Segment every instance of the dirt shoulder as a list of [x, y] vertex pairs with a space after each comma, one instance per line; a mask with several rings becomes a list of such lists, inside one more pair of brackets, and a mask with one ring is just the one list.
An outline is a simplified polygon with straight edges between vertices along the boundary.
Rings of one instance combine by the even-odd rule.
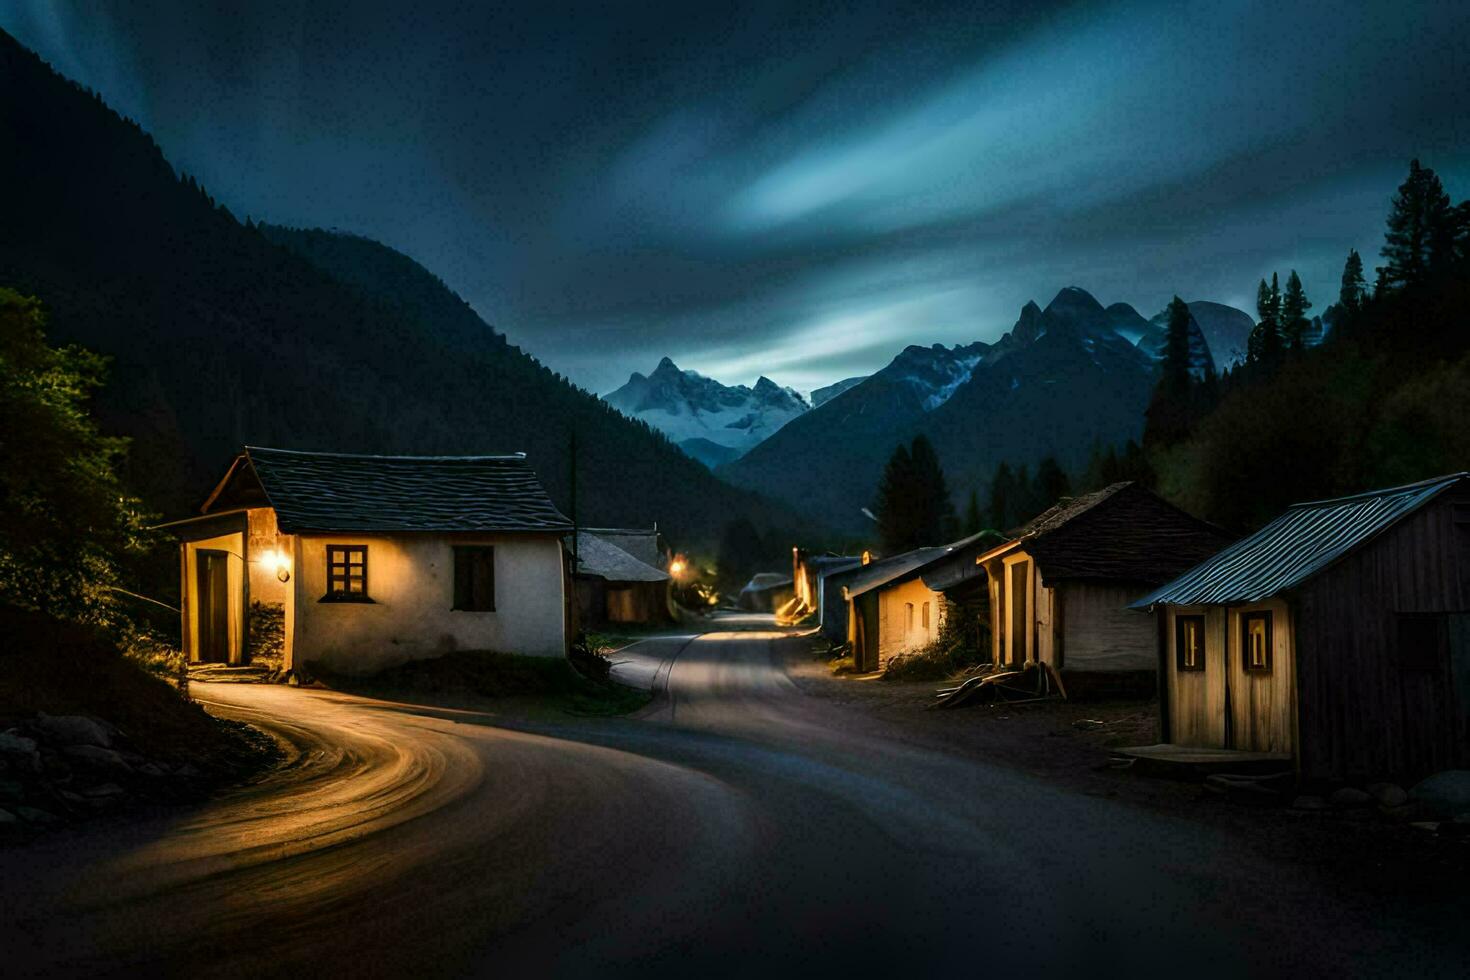
[[1195, 821], [1233, 834], [1254, 851], [1371, 890], [1422, 894], [1430, 886], [1464, 901], [1466, 875], [1470, 873], [1470, 837], [1428, 832], [1370, 807], [1300, 810], [1284, 805], [1247, 804], [1211, 789], [1201, 780], [1161, 778], [1116, 766], [1113, 749], [1157, 742], [1158, 708], [1155, 701], [1057, 702], [973, 705], [950, 710], [932, 709], [935, 692], [946, 684], [931, 682], [890, 682], [871, 677], [832, 674], [828, 661], [803, 637], [782, 645], [787, 673], [803, 692], [863, 713], [911, 742], [1022, 771], [1086, 794]]

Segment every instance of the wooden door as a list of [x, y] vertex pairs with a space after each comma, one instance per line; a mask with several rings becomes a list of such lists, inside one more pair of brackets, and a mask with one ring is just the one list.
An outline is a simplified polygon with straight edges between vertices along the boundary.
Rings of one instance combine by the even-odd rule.
[[227, 663], [229, 659], [228, 552], [202, 549], [196, 552], [198, 617], [198, 648], [196, 661], [206, 663]]

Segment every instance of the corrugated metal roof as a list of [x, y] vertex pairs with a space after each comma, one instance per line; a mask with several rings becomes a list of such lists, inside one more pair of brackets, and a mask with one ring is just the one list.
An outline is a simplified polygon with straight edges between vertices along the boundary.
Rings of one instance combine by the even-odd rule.
[[555, 507], [524, 456], [426, 457], [355, 455], [246, 447], [244, 456], [275, 512], [282, 532], [545, 531], [570, 531], [571, 524]]
[[1259, 531], [1229, 547], [1132, 605], [1139, 609], [1160, 604], [1191, 605], [1253, 602], [1275, 596], [1314, 576], [1347, 553], [1363, 545], [1469, 474], [1462, 472], [1414, 484], [1330, 500], [1296, 504]]

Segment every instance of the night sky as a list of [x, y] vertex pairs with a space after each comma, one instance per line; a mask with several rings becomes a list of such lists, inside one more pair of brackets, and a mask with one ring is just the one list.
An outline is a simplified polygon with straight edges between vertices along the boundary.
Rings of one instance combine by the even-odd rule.
[[1255, 281], [1297, 267], [1319, 312], [1330, 302], [1349, 246], [1375, 265], [1389, 197], [1414, 155], [1439, 172], [1456, 200], [1470, 192], [1470, 3], [1278, 3], [1045, 5], [1039, 3], [937, 4], [645, 4], [487, 9], [489, 4], [240, 4], [223, 14], [193, 4], [0, 2], [0, 26], [151, 131], [169, 157], [241, 217], [346, 230], [376, 238], [422, 261], [514, 341], [584, 386], [606, 392], [663, 355], [732, 384], [765, 375], [803, 390], [883, 366], [904, 344], [993, 340], [1010, 327], [1021, 305], [1073, 283], [1152, 315], [1175, 293], [1252, 308]]

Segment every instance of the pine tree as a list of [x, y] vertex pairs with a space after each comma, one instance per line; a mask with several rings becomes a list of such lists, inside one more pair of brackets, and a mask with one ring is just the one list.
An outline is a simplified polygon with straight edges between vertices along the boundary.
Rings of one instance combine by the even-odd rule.
[[1417, 159], [1411, 161], [1409, 174], [1393, 198], [1382, 253], [1386, 263], [1378, 268], [1378, 289], [1387, 292], [1420, 283], [1453, 260], [1454, 246], [1454, 225], [1449, 198], [1434, 170], [1423, 168]]
[[1263, 278], [1259, 283], [1257, 300], [1258, 322], [1248, 339], [1247, 360], [1252, 363], [1275, 363], [1282, 348], [1281, 329], [1281, 295], [1277, 275], [1274, 271], [1269, 287]]
[[1313, 306], [1306, 296], [1303, 286], [1297, 273], [1294, 269], [1290, 272], [1284, 295], [1281, 301], [1280, 328], [1282, 340], [1294, 349], [1300, 349], [1303, 344], [1303, 335], [1311, 324], [1304, 313]]
[[1039, 500], [1044, 507], [1050, 507], [1071, 492], [1070, 479], [1054, 457], [1047, 457], [1039, 464], [1036, 478]]
[[977, 491], [972, 489], [968, 497], [962, 531], [964, 538], [974, 535], [985, 529], [984, 525]]
[[1349, 317], [1356, 315], [1362, 308], [1366, 290], [1362, 259], [1355, 249], [1350, 249], [1342, 274], [1339, 303], [1344, 314]]
[[909, 455], [915, 482], [914, 491], [917, 499], [916, 524], [911, 547], [921, 547], [941, 544], [954, 536], [955, 528], [953, 501], [938, 457], [931, 442], [921, 434], [914, 438], [909, 448]]
[[873, 511], [877, 519], [879, 536], [884, 553], [888, 555], [897, 554], [911, 549], [917, 526], [914, 467], [907, 446], [899, 445], [891, 455], [879, 484]]
[[1151, 446], [1170, 446], [1187, 435], [1191, 421], [1192, 381], [1190, 358], [1190, 327], [1192, 319], [1188, 306], [1176, 295], [1168, 307], [1168, 324], [1159, 379], [1146, 413], [1145, 442]]
[[1162, 388], [1173, 398], [1185, 394], [1190, 386], [1190, 327], [1192, 316], [1186, 303], [1176, 295], [1169, 306], [1165, 347], [1160, 379]]

